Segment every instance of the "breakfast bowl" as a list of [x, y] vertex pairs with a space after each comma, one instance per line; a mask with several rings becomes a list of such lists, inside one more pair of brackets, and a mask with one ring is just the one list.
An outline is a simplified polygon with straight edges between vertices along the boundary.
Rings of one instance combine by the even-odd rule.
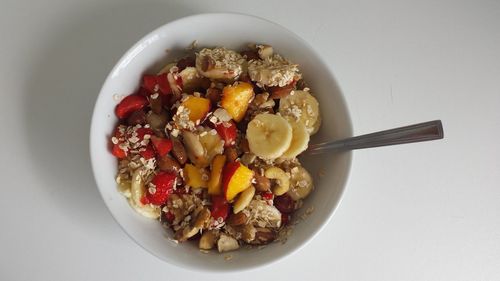
[[329, 68], [309, 44], [284, 27], [261, 18], [247, 15], [227, 13], [214, 13], [189, 16], [166, 24], [153, 31], [141, 39], [125, 53], [106, 78], [96, 102], [93, 114], [90, 133], [90, 152], [93, 171], [97, 185], [104, 201], [112, 215], [125, 232], [140, 246], [155, 256], [171, 264], [192, 270], [209, 271], [236, 271], [249, 269], [270, 264], [296, 251], [305, 245], [328, 223], [339, 203], [348, 178], [351, 162], [351, 152], [340, 152], [311, 156], [301, 156], [300, 161], [313, 177], [314, 189], [304, 201], [302, 207], [292, 218], [290, 222], [291, 227], [286, 239], [260, 247], [243, 247], [237, 251], [222, 253], [200, 251], [194, 243], [177, 243], [172, 237], [172, 233], [163, 227], [158, 221], [141, 216], [130, 207], [126, 199], [118, 192], [116, 180], [117, 170], [117, 159], [110, 153], [109, 139], [118, 121], [115, 115], [115, 109], [121, 97], [137, 91], [142, 76], [146, 73], [158, 72], [165, 64], [179, 58], [188, 49], [221, 46], [239, 51], [250, 43], [256, 43], [270, 45], [281, 54], [299, 65], [304, 79], [319, 102], [322, 124], [319, 130], [311, 139], [311, 143], [349, 137], [353, 134], [348, 111], [342, 94]]

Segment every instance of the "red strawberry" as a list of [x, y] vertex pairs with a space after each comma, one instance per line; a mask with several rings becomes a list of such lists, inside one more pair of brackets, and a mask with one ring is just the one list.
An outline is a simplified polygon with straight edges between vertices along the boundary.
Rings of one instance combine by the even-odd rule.
[[126, 152], [119, 147], [119, 144], [113, 144], [112, 149], [112, 154], [116, 157], [120, 159], [122, 159], [126, 157], [127, 156]]
[[160, 157], [162, 157], [169, 153], [171, 150], [173, 146], [173, 144], [171, 140], [169, 139], [152, 136], [151, 139], [153, 145], [156, 151]]
[[[150, 135], [151, 137], [154, 133], [152, 129], [148, 128], [141, 127], [141, 128], [136, 129], [135, 132], [137, 133], [137, 137], [139, 140], [140, 143], [143, 140], [145, 135]], [[131, 137], [130, 135], [129, 137]]]
[[262, 193], [261, 195], [264, 200], [273, 200], [274, 196], [275, 195], [271, 192], [264, 192], [266, 193]]
[[229, 213], [229, 204], [224, 197], [225, 196], [218, 195], [216, 196], [212, 196], [211, 198], [212, 202], [211, 211], [211, 215], [216, 221], [220, 218], [222, 218], [222, 221], [225, 221]]
[[155, 157], [155, 152], [152, 146], [151, 145], [147, 145], [144, 151], [140, 151], [139, 153], [143, 158], [147, 160]]
[[147, 99], [143, 96], [135, 94], [134, 95], [130, 95], [124, 98], [117, 106], [115, 110], [115, 113], [119, 119], [122, 119], [128, 117], [128, 115], [135, 111], [142, 109], [142, 108], [148, 104], [148, 103]]
[[156, 75], [144, 75], [143, 78], [142, 87], [148, 91], [151, 94], [157, 91], [160, 88], [157, 88], [158, 83]]
[[[120, 159], [126, 158], [127, 154], [124, 150], [120, 148], [120, 144], [124, 142], [124, 132], [126, 128], [126, 127], [122, 125], [118, 125], [115, 129], [114, 134], [111, 140], [111, 153], [116, 157]], [[113, 143], [113, 138], [114, 140], [117, 143]]]
[[168, 75], [168, 73], [164, 73], [157, 76], [157, 81], [159, 89], [163, 95], [166, 95], [171, 93], [172, 91], [167, 77]]
[[175, 183], [176, 175], [173, 173], [161, 172], [155, 176], [151, 182], [153, 186], [152, 186], [146, 190], [146, 197], [148, 201], [152, 204], [156, 205], [160, 205], [164, 204], [167, 200], [169, 196], [173, 191], [173, 187]]
[[220, 137], [224, 140], [224, 147], [229, 147], [234, 145], [237, 135], [237, 129], [235, 124], [231, 121], [227, 122], [220, 123], [215, 125], [215, 128]]

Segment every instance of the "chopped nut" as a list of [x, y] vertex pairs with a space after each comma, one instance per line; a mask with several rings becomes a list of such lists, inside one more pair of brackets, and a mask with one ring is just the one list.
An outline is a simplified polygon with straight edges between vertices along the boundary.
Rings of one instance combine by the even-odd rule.
[[236, 214], [231, 214], [226, 221], [226, 224], [233, 226], [237, 226], [242, 225], [246, 223], [248, 218], [243, 212], [240, 212]]
[[239, 245], [237, 240], [232, 237], [222, 233], [217, 243], [219, 253], [220, 252], [225, 252], [235, 250], [239, 248]]
[[212, 249], [215, 245], [218, 234], [218, 231], [214, 230], [210, 230], [203, 233], [199, 241], [199, 248], [204, 250], [208, 250]]

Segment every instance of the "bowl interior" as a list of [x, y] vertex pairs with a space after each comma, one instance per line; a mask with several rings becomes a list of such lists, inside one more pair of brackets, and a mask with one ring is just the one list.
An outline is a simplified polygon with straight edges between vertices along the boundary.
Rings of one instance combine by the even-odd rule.
[[[117, 190], [115, 182], [116, 161], [107, 149], [107, 141], [117, 121], [113, 111], [117, 103], [113, 96], [131, 94], [138, 86], [143, 73], [157, 70], [166, 63], [180, 56], [193, 41], [197, 40], [200, 47], [224, 46], [229, 48], [242, 49], [249, 43], [265, 43], [273, 46], [277, 52], [299, 64], [303, 74], [312, 91], [319, 101], [323, 123], [321, 129], [312, 139], [311, 143], [350, 136], [352, 129], [347, 109], [342, 95], [329, 69], [309, 45], [293, 33], [278, 25], [259, 18], [237, 14], [202, 14], [181, 19], [162, 26], [146, 36], [133, 46], [120, 60], [109, 75], [103, 86], [95, 106], [91, 129], [91, 156], [94, 173], [98, 187], [106, 204], [114, 217], [129, 236], [144, 248], [156, 256], [168, 262], [182, 267], [200, 270], [238, 270], [251, 268], [269, 263], [287, 255], [303, 245], [327, 223], [340, 200], [350, 170], [351, 152], [302, 158], [302, 162], [314, 177], [316, 189], [304, 202], [304, 206], [296, 217], [312, 206], [315, 210], [303, 221], [296, 225], [286, 244], [274, 243], [262, 249], [245, 249], [221, 255], [216, 253], [205, 254], [199, 251], [194, 243], [177, 244], [168, 239], [169, 234], [156, 221], [145, 218], [135, 213]], [[228, 255], [232, 255], [230, 260], [224, 259]]]

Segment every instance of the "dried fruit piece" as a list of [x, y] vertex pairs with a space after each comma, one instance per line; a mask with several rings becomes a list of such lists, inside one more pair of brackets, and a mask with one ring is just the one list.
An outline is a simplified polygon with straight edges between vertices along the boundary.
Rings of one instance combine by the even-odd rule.
[[160, 170], [173, 173], [177, 173], [181, 168], [180, 164], [173, 158], [168, 155], [164, 155], [166, 156], [160, 158], [158, 161], [158, 166], [160, 169]]

